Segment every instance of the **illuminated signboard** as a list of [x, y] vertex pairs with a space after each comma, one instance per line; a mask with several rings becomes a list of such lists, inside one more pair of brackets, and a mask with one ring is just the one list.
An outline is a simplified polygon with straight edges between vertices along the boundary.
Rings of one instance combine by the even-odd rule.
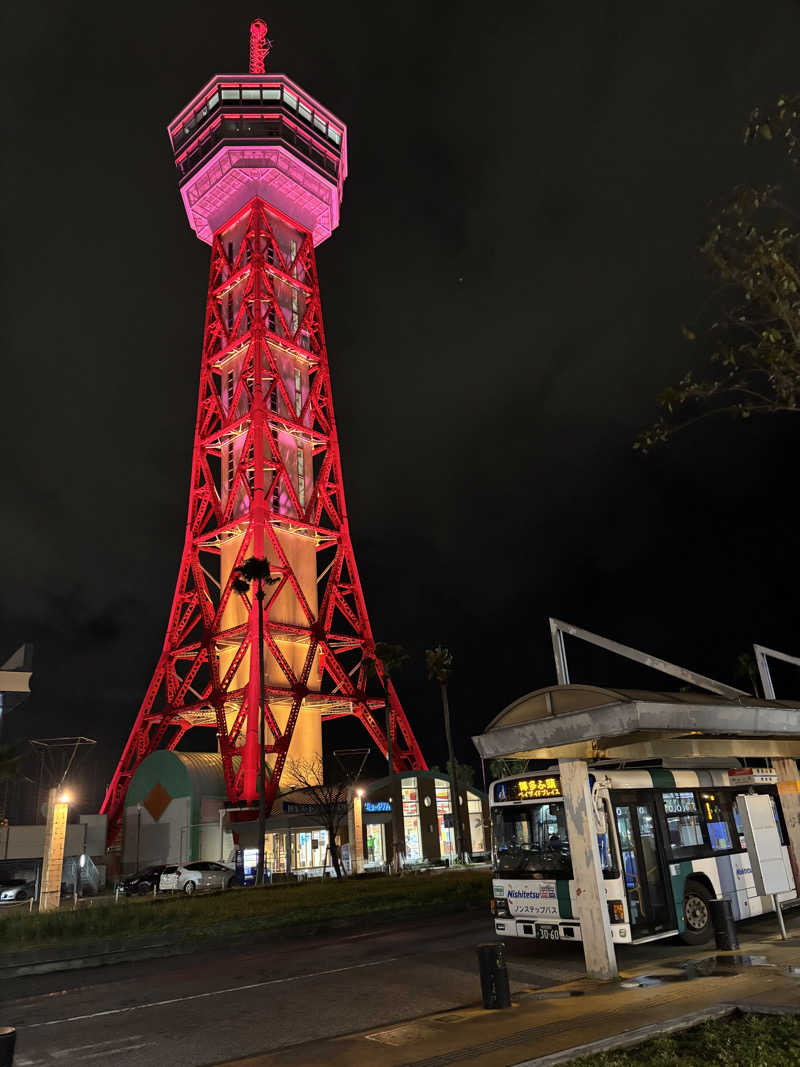
[[509, 802], [546, 799], [561, 796], [560, 776], [548, 776], [535, 778], [522, 778], [510, 781], [496, 783], [494, 789], [494, 802]]

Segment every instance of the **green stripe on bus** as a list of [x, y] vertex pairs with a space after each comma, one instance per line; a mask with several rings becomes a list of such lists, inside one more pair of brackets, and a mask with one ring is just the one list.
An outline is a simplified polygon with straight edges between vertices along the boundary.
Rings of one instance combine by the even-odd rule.
[[693, 871], [692, 861], [680, 861], [676, 864], [669, 865], [672, 868], [677, 867], [679, 872], [675, 875], [671, 874], [670, 881], [675, 907], [675, 911], [679, 932], [685, 928], [685, 921], [683, 911], [683, 900], [686, 878]]
[[675, 788], [675, 780], [673, 774], [669, 771], [662, 768], [651, 768], [649, 771], [654, 788], [671, 790]]
[[563, 919], [574, 919], [569, 892], [569, 881], [558, 879], [556, 881], [556, 890], [559, 913], [559, 917]]

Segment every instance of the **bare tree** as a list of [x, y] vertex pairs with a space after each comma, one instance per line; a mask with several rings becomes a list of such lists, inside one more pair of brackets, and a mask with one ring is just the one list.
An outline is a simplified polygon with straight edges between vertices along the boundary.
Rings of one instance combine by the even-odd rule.
[[348, 775], [335, 781], [325, 774], [323, 760], [316, 756], [313, 760], [293, 760], [289, 766], [290, 776], [294, 781], [297, 789], [301, 790], [309, 797], [307, 816], [327, 831], [331, 860], [337, 879], [344, 876], [337, 838], [341, 836], [346, 825], [349, 809], [352, 802], [352, 780]]

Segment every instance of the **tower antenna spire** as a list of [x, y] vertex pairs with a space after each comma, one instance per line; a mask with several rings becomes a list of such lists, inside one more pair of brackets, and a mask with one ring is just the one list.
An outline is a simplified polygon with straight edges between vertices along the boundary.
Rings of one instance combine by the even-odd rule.
[[271, 42], [267, 37], [268, 26], [263, 19], [256, 19], [251, 23], [250, 32], [250, 49], [249, 72], [253, 74], [265, 74], [265, 59], [271, 48]]

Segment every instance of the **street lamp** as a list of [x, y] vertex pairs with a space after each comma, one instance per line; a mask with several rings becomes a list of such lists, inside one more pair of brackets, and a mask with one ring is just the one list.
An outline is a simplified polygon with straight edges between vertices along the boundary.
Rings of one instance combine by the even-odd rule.
[[260, 762], [259, 775], [259, 822], [258, 863], [255, 880], [256, 885], [264, 885], [266, 812], [265, 802], [266, 796], [266, 763], [264, 743], [265, 697], [263, 615], [264, 585], [275, 584], [279, 579], [271, 577], [269, 560], [251, 557], [235, 570], [237, 576], [233, 579], [232, 588], [241, 594], [249, 592], [251, 582], [256, 582], [255, 597], [258, 603], [258, 647], [260, 694], [259, 733]]

